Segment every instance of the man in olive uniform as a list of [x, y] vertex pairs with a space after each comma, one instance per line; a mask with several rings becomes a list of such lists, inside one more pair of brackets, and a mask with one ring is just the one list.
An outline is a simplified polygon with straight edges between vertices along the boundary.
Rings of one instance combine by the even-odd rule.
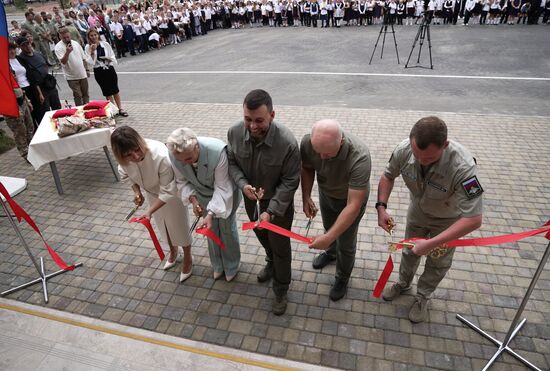
[[58, 62], [50, 48], [50, 44], [54, 42], [47, 26], [43, 21], [42, 15], [37, 14], [34, 19], [35, 31], [39, 36], [39, 38], [34, 40], [37, 45], [37, 49], [39, 50], [46, 59], [49, 65], [52, 66], [58, 64]]
[[34, 13], [28, 11], [26, 12], [25, 13], [25, 21], [21, 23], [21, 29], [26, 31], [30, 33], [32, 36], [33, 42], [36, 43], [38, 42], [40, 36], [39, 35], [36, 31], [36, 24], [34, 21]]
[[[243, 194], [246, 212], [251, 221], [267, 221], [286, 229], [291, 229], [294, 213], [293, 199], [300, 180], [300, 157], [298, 144], [292, 132], [285, 126], [274, 121], [275, 113], [270, 95], [266, 91], [258, 89], [252, 91], [245, 97], [243, 105], [244, 120], [232, 126], [228, 132], [228, 144], [227, 151], [229, 163], [229, 174]], [[273, 278], [273, 289], [275, 296], [273, 303], [273, 314], [278, 315], [284, 314], [287, 306], [287, 293], [291, 279], [291, 246], [289, 238], [264, 229], [254, 228], [255, 233], [266, 252], [266, 265], [257, 277], [260, 283]], [[255, 212], [259, 201], [259, 215]]]
[[319, 199], [322, 219], [325, 233], [314, 238], [309, 248], [325, 250], [314, 259], [313, 267], [318, 270], [336, 259], [336, 280], [329, 293], [330, 300], [337, 301], [346, 295], [348, 283], [355, 261], [358, 227], [365, 210], [370, 188], [371, 160], [369, 150], [362, 140], [350, 133], [343, 131], [336, 120], [322, 120], [315, 123], [310, 134], [305, 135], [302, 140], [300, 150], [302, 161], [301, 177], [302, 181], [303, 209], [308, 219], [316, 216], [317, 208], [311, 197], [314, 180], [316, 173], [319, 190]]
[[411, 288], [411, 283], [418, 267], [422, 255], [427, 255], [425, 268], [417, 283], [417, 295], [409, 313], [409, 319], [415, 323], [427, 320], [429, 298], [451, 266], [455, 248], [444, 249], [440, 257], [428, 255], [434, 250], [479, 228], [482, 222], [482, 196], [483, 190], [478, 179], [475, 160], [467, 149], [458, 143], [447, 139], [447, 128], [444, 122], [436, 117], [426, 117], [419, 120], [412, 128], [409, 139], [403, 141], [395, 149], [381, 178], [378, 187], [378, 201], [375, 206], [378, 213], [378, 225], [389, 232], [394, 224], [386, 209], [396, 176], [401, 175], [410, 192], [411, 198], [408, 212], [405, 238], [427, 238], [415, 242], [413, 248], [403, 248], [399, 273], [399, 280], [383, 291], [383, 299], [390, 301]]

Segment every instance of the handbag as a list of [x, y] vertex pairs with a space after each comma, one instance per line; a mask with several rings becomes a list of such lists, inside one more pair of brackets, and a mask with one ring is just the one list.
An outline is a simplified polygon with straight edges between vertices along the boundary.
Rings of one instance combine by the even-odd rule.
[[42, 86], [47, 90], [51, 90], [55, 88], [56, 88], [57, 83], [56, 79], [52, 73], [46, 75], [42, 83]]

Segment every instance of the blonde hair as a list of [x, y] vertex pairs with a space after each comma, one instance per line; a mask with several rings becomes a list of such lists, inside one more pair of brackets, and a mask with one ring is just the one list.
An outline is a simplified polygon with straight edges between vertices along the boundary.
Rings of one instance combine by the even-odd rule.
[[197, 146], [198, 142], [197, 136], [191, 129], [187, 128], [180, 128], [175, 130], [168, 136], [166, 144], [167, 148], [173, 153], [179, 153], [192, 151]]
[[115, 129], [111, 135], [111, 145], [113, 153], [119, 164], [126, 165], [129, 163], [123, 159], [127, 153], [134, 150], [139, 149], [145, 154], [147, 153], [148, 149], [146, 142], [134, 129], [128, 126], [122, 126]]

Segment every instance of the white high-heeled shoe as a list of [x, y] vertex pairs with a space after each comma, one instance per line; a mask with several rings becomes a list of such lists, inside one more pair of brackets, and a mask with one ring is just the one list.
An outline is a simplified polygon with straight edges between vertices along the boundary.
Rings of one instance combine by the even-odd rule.
[[192, 265], [191, 268], [189, 272], [187, 273], [180, 273], [180, 283], [184, 282], [187, 279], [192, 275]]
[[168, 261], [170, 260], [168, 258], [163, 268], [165, 270], [167, 270], [175, 266], [177, 262], [177, 256], [176, 259], [172, 262]]
[[214, 270], [213, 275], [213, 279], [216, 280], [217, 280], [222, 277], [223, 273], [223, 271], [221, 272], [215, 272]]

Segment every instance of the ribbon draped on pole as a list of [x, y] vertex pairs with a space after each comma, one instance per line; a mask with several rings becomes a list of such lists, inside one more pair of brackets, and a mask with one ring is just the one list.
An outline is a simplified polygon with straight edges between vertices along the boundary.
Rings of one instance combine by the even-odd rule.
[[10, 206], [17, 219], [19, 223], [24, 219], [31, 227], [41, 238], [49, 254], [60, 269], [65, 270], [74, 270], [75, 266], [73, 265], [67, 265], [63, 260], [49, 245], [43, 236], [40, 230], [34, 221], [18, 203], [9, 195], [9, 193], [2, 183], [0, 181], [0, 194], [2, 194]]
[[163, 261], [165, 257], [165, 255], [160, 244], [158, 239], [154, 231], [150, 221], [148, 218], [143, 217], [139, 218], [135, 217], [129, 220], [130, 224], [131, 223], [137, 222], [145, 226], [149, 233], [152, 241], [156, 250], [161, 261]]
[[[479, 238], [454, 240], [447, 243], [447, 247], [483, 246], [487, 246], [508, 243], [517, 241], [546, 232], [545, 238], [550, 239], [550, 221], [549, 219], [542, 228], [540, 228], [517, 233], [504, 235]], [[393, 270], [393, 261], [390, 254], [373, 292], [373, 297], [379, 298]], [[412, 242], [418, 240], [422, 240], [422, 238], [411, 238], [400, 241], [401, 243]], [[404, 245], [397, 245], [397, 249], [402, 249]]]
[[291, 238], [300, 242], [310, 244], [313, 240], [313, 238], [306, 237], [271, 223], [266, 221], [257, 222], [253, 221], [254, 222], [247, 222], [243, 223], [242, 228], [243, 231], [253, 229], [259, 227], [259, 228], [266, 229], [283, 236]]

